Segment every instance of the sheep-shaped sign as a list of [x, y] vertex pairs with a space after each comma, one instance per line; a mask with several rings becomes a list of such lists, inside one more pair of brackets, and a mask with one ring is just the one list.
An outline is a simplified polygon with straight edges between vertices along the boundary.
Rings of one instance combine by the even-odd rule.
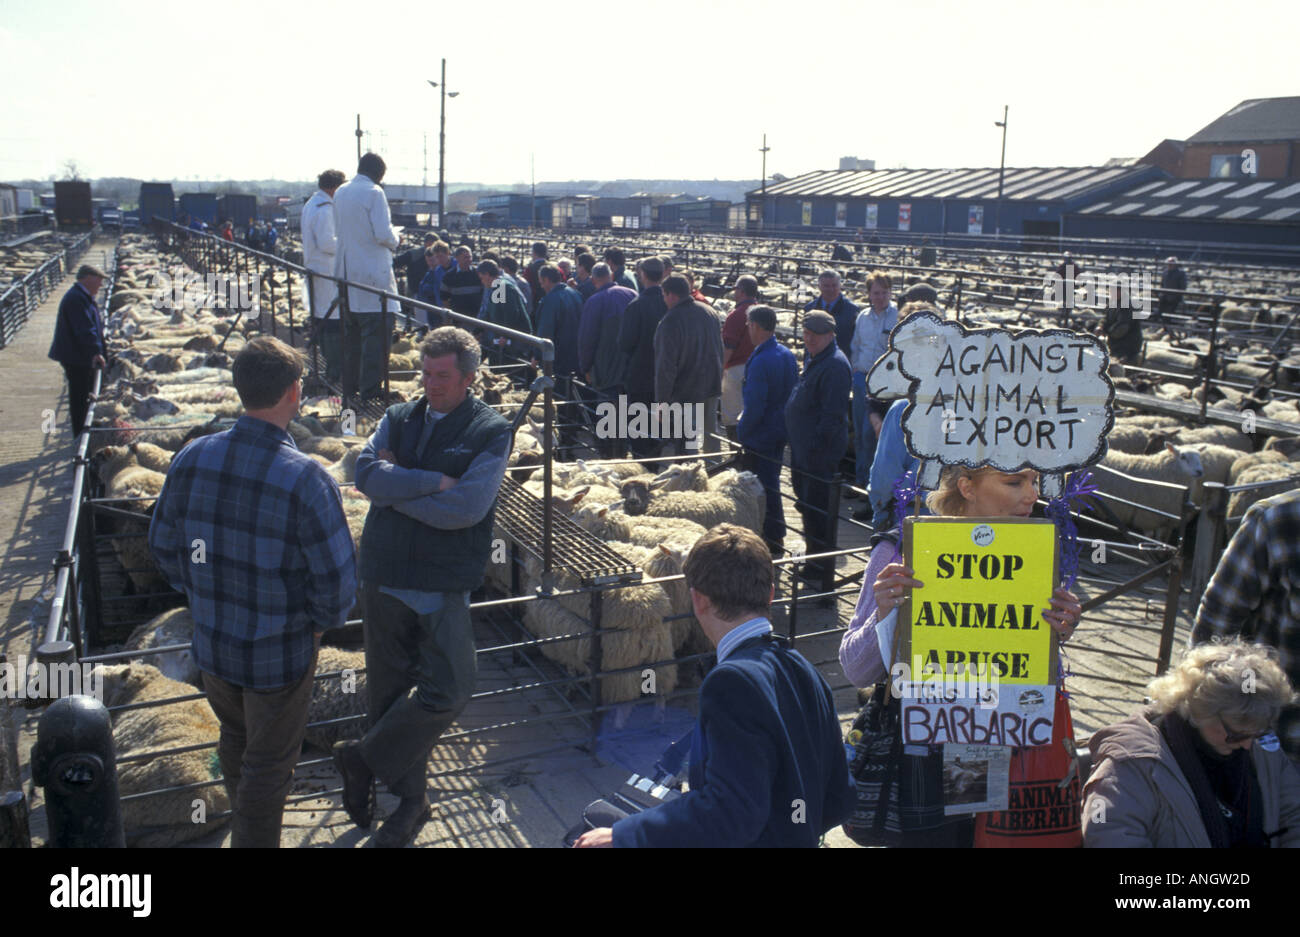
[[1061, 493], [1064, 475], [1098, 461], [1104, 453], [1106, 435], [1112, 426], [1114, 387], [1107, 374], [1108, 355], [1101, 343], [1090, 335], [1060, 329], [1009, 331], [991, 328], [971, 330], [925, 311], [910, 316], [891, 332], [889, 350], [877, 360], [867, 378], [868, 395], [882, 399], [909, 397], [902, 422], [907, 448], [922, 462], [916, 481], [921, 488], [935, 489], [943, 465], [990, 466], [1007, 473], [1032, 468], [1042, 473], [1041, 491], [1049, 499]]

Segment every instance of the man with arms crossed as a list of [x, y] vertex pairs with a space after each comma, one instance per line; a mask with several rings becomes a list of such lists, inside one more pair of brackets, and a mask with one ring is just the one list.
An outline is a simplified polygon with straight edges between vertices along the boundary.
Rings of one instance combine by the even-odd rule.
[[482, 585], [491, 547], [494, 507], [512, 441], [509, 423], [468, 391], [481, 360], [477, 339], [462, 328], [444, 327], [432, 330], [421, 347], [424, 397], [390, 407], [356, 462], [357, 487], [373, 501], [363, 531], [360, 551], [370, 728], [361, 740], [336, 743], [333, 755], [344, 780], [344, 805], [353, 821], [364, 828], [371, 824], [370, 790], [372, 777], [384, 782], [402, 801], [375, 836], [376, 847], [402, 847], [411, 840], [429, 817], [426, 768], [432, 746], [470, 700], [476, 680], [476, 655], [468, 595]]

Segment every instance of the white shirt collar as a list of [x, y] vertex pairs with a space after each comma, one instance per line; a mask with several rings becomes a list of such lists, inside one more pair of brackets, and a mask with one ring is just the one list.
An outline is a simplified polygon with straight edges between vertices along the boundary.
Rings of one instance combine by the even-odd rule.
[[717, 662], [722, 663], [729, 654], [741, 644], [758, 636], [771, 633], [773, 629], [769, 620], [765, 617], [760, 616], [749, 620], [728, 632], [721, 640], [717, 647]]

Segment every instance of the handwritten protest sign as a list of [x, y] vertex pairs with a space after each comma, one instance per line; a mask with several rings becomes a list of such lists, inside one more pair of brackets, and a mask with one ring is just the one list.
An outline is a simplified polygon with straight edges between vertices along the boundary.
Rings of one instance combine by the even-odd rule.
[[904, 556], [923, 586], [912, 590], [900, 610], [899, 661], [893, 669], [895, 693], [902, 698], [902, 730], [904, 744], [1043, 745], [1051, 742], [1055, 699], [1056, 646], [1051, 627], [1042, 617], [1056, 582], [1056, 527], [1051, 521], [1022, 518], [921, 518], [908, 518], [904, 525]]
[[990, 328], [972, 330], [928, 312], [912, 314], [891, 332], [889, 350], [875, 363], [867, 378], [868, 395], [883, 399], [906, 396], [911, 400], [901, 419], [907, 449], [922, 461], [917, 481], [921, 488], [935, 489], [942, 465], [991, 466], [1007, 473], [1033, 468], [1042, 473], [1041, 491], [1049, 499], [1061, 493], [1065, 474], [1100, 460], [1113, 419], [1114, 387], [1107, 374], [1108, 354], [1099, 340], [1091, 335], [1061, 329], [1010, 331]]

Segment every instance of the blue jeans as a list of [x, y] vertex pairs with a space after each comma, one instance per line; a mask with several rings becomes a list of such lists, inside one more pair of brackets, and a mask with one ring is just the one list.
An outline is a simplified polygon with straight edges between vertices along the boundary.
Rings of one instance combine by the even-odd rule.
[[855, 372], [853, 376], [852, 391], [852, 415], [854, 438], [855, 462], [855, 486], [866, 489], [877, 439], [875, 431], [868, 417], [868, 397], [866, 389], [866, 373]]

